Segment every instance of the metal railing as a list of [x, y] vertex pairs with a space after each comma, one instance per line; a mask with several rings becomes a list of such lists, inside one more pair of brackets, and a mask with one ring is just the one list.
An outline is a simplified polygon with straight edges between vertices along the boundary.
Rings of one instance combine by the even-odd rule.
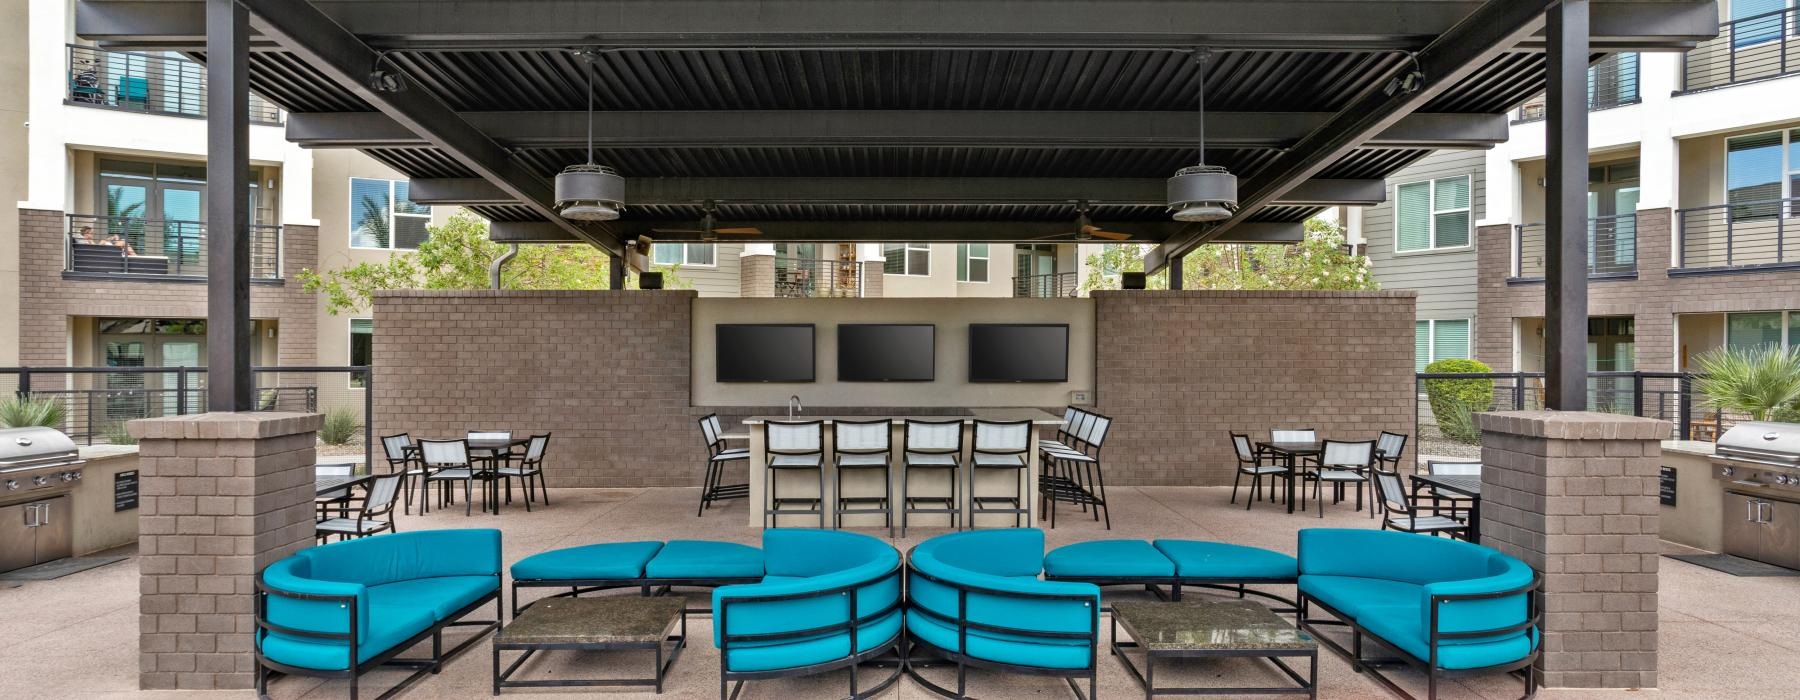
[[[162, 275], [176, 277], [206, 277], [208, 240], [205, 222], [78, 214], [69, 214], [66, 239], [64, 272], [103, 274]], [[252, 279], [279, 279], [281, 275], [281, 227], [276, 225], [251, 225], [249, 238]]]
[[1800, 72], [1800, 8], [1791, 7], [1722, 23], [1718, 37], [1700, 43], [1684, 55], [1683, 92], [1691, 92], [1786, 75]]
[[[1705, 396], [1696, 394], [1693, 388], [1695, 374], [1678, 372], [1597, 371], [1588, 373], [1588, 410], [1653, 418], [1671, 422], [1671, 439], [1714, 439], [1738, 417], [1705, 406]], [[1473, 380], [1491, 383], [1491, 392], [1483, 390], [1484, 397], [1464, 406], [1473, 412], [1520, 410], [1539, 410], [1544, 408], [1544, 372], [1508, 372], [1459, 374], [1439, 373], [1415, 373], [1415, 435], [1427, 436], [1419, 430], [1428, 429], [1448, 438], [1456, 431], [1453, 427], [1463, 419], [1459, 416], [1437, 415], [1429, 402], [1429, 383], [1435, 380]]]
[[[1588, 270], [1590, 277], [1627, 276], [1636, 273], [1636, 215], [1633, 213], [1590, 218], [1587, 225]], [[1541, 223], [1515, 226], [1513, 246], [1515, 253], [1513, 277], [1519, 279], [1541, 279], [1545, 276], [1544, 263], [1546, 235], [1546, 225]]]
[[859, 270], [860, 264], [856, 262], [813, 258], [777, 257], [774, 262], [774, 296], [788, 298], [846, 298], [861, 297], [862, 291]]
[[[125, 430], [125, 422], [136, 419], [194, 414], [206, 411], [206, 367], [0, 367], [0, 393], [62, 402], [65, 416], [58, 428], [82, 445], [132, 443]], [[365, 459], [374, 458], [373, 423], [373, 370], [366, 366], [277, 366], [253, 368], [257, 386], [254, 393], [256, 411], [320, 412], [322, 394], [336, 397], [330, 403], [360, 409]], [[360, 382], [357, 394], [327, 390], [331, 386], [349, 387], [353, 379]]]
[[1052, 298], [1077, 296], [1079, 292], [1079, 285], [1075, 271], [1014, 277], [1013, 294], [1014, 298]]
[[[204, 117], [206, 113], [206, 72], [204, 66], [181, 57], [105, 50], [90, 46], [68, 45], [68, 82], [66, 98], [70, 104], [175, 116]], [[267, 125], [282, 124], [279, 108], [252, 92], [249, 96], [249, 118], [252, 123]]]
[[1677, 254], [1673, 267], [1683, 269], [1728, 268], [1752, 268], [1766, 266], [1791, 265], [1800, 261], [1800, 252], [1786, 240], [1789, 233], [1800, 233], [1800, 198], [1749, 201], [1677, 210], [1675, 214]]
[[[1641, 102], [1639, 91], [1639, 62], [1637, 53], [1615, 53], [1590, 66], [1587, 75], [1588, 110], [1594, 111]], [[1547, 117], [1547, 98], [1541, 94], [1521, 105], [1514, 118], [1514, 124], [1541, 120]]]

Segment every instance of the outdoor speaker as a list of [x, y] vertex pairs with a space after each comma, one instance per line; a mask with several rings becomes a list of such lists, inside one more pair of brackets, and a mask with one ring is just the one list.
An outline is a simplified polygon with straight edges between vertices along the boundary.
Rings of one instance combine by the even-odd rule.
[[1121, 288], [1127, 290], [1141, 290], [1146, 289], [1146, 274], [1140, 271], [1136, 272], [1127, 271], [1121, 273]]
[[658, 290], [663, 288], [663, 273], [659, 272], [643, 272], [638, 275], [639, 288], [643, 290]]

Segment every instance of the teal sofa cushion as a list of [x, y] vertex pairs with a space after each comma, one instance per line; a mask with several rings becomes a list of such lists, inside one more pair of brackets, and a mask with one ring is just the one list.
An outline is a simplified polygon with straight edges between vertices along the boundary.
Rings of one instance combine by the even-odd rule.
[[526, 557], [512, 566], [511, 574], [514, 580], [617, 580], [642, 578], [646, 564], [663, 548], [662, 542], [642, 541], [596, 544], [553, 550]]
[[[848, 656], [849, 634], [845, 632], [818, 635], [797, 640], [783, 640], [775, 642], [733, 642], [730, 647], [728, 662], [731, 671], [750, 672], [794, 668], [827, 662]], [[899, 634], [902, 617], [901, 610], [897, 609], [858, 626], [856, 653], [866, 652], [890, 642]]]
[[1044, 573], [1048, 576], [1063, 578], [1172, 578], [1176, 571], [1174, 563], [1148, 542], [1137, 540], [1097, 540], [1066, 545], [1051, 551], [1043, 557]]
[[737, 543], [699, 540], [670, 540], [644, 566], [644, 575], [650, 578], [673, 579], [704, 579], [761, 578], [764, 574], [763, 553], [758, 548]]
[[1394, 580], [1422, 585], [1435, 582], [1482, 578], [1490, 575], [1489, 558], [1496, 550], [1447, 538], [1383, 530], [1316, 528], [1301, 530], [1298, 535], [1299, 573]]
[[1211, 579], [1234, 580], [1264, 579], [1288, 581], [1298, 576], [1298, 562], [1294, 557], [1278, 552], [1249, 546], [1207, 541], [1191, 540], [1157, 539], [1153, 543], [1154, 547], [1174, 563], [1176, 576], [1186, 579]]
[[[389, 605], [377, 609], [371, 622], [373, 632], [360, 638], [357, 663], [363, 663], [430, 628], [437, 621], [428, 605]], [[308, 669], [333, 671], [349, 669], [347, 642], [270, 633], [261, 640], [261, 649], [264, 656], [278, 663]]]
[[1305, 575], [1298, 577], [1298, 590], [1350, 617], [1360, 619], [1362, 611], [1367, 608], [1390, 609], [1395, 606], [1411, 606], [1415, 613], [1424, 588], [1418, 584], [1380, 579], [1344, 576]]
[[932, 560], [958, 569], [1004, 577], [1037, 576], [1042, 572], [1045, 542], [1043, 530], [1033, 528], [1010, 528], [951, 534], [933, 538], [915, 547], [915, 553], [923, 549]]
[[445, 529], [389, 534], [334, 543], [301, 550], [294, 555], [308, 560], [310, 577], [317, 580], [359, 583], [370, 586], [413, 579], [471, 575], [492, 575], [500, 572], [500, 531], [492, 529]]
[[369, 605], [375, 609], [391, 606], [419, 606], [431, 611], [435, 619], [443, 620], [495, 590], [496, 578], [492, 576], [461, 576], [457, 577], [441, 577], [395, 582], [367, 588]]
[[[1539, 640], [1534, 630], [1531, 634], [1519, 633], [1474, 639], [1460, 639], [1440, 640], [1438, 662], [1441, 668], [1454, 670], [1479, 668], [1508, 664], [1523, 659], [1534, 650]], [[1416, 613], [1412, 606], [1397, 606], [1391, 610], [1372, 609], [1358, 620], [1368, 631], [1411, 655], [1423, 660], [1429, 660], [1429, 638], [1421, 627], [1411, 623], [1411, 615]]]
[[1089, 669], [1091, 649], [1083, 639], [1051, 639], [998, 633], [981, 630], [970, 630], [967, 635], [968, 645], [966, 652], [959, 645], [957, 629], [943, 621], [917, 611], [908, 610], [906, 618], [907, 630], [916, 638], [948, 651], [963, 653], [976, 658], [1022, 666], [1058, 669]]
[[[851, 624], [853, 615], [863, 621], [857, 625], [858, 652], [894, 641], [902, 625], [897, 614], [901, 597], [898, 552], [883, 540], [859, 534], [839, 531], [782, 528], [763, 531], [763, 554], [767, 574], [761, 583], [724, 586], [713, 591], [714, 644], [727, 649], [727, 668], [733, 671], [773, 670], [806, 666], [848, 656], [849, 632], [830, 631], [797, 638], [724, 643], [724, 635], [782, 634]], [[765, 597], [799, 595], [843, 588], [841, 593], [780, 600], [758, 600]], [[851, 590], [855, 595], [854, 612], [849, 604]]]
[[[954, 629], [959, 614], [972, 623], [1000, 628], [982, 632], [993, 644], [971, 642], [966, 653], [975, 658], [1046, 668], [1082, 668], [1031, 660], [1030, 645], [1044, 645], [1046, 654], [1062, 660], [1067, 650], [1047, 647], [1067, 647], [1069, 640], [1031, 635], [1032, 633], [1095, 633], [1100, 600], [1098, 587], [1088, 583], [1037, 580], [1037, 562], [1042, 562], [1043, 531], [1030, 528], [995, 530], [975, 530], [938, 536], [916, 545], [910, 554], [908, 629], [922, 629], [920, 636], [930, 642], [933, 626]], [[1071, 640], [1086, 664], [1086, 640]], [[959, 594], [957, 586], [993, 591]]]

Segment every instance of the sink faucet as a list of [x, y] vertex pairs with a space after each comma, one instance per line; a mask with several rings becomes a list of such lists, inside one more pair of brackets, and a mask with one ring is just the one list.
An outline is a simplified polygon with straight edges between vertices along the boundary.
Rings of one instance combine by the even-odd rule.
[[797, 395], [791, 395], [788, 401], [788, 419], [792, 420], [796, 412], [803, 412], [803, 407], [799, 398]]

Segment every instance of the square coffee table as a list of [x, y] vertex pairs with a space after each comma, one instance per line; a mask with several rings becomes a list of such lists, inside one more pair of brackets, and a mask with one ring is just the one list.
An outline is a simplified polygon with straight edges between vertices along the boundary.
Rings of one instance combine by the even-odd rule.
[[[660, 694], [665, 674], [685, 646], [687, 635], [685, 597], [608, 596], [587, 598], [546, 598], [531, 604], [498, 632], [493, 641], [493, 694], [498, 695], [501, 688], [642, 685], [653, 685]], [[611, 679], [512, 680], [513, 674], [536, 652], [552, 650], [654, 650], [653, 676], [649, 678]], [[502, 671], [501, 663], [502, 650], [525, 652]]]
[[[1158, 694], [1297, 694], [1317, 698], [1317, 641], [1259, 603], [1239, 600], [1213, 601], [1195, 600], [1174, 602], [1114, 602], [1111, 615], [1112, 651], [1145, 689], [1146, 699]], [[1155, 663], [1160, 659], [1210, 657], [1266, 657], [1298, 686], [1255, 688], [1157, 688], [1154, 684]], [[1303, 677], [1284, 661], [1284, 657], [1307, 657], [1310, 671]], [[1141, 673], [1126, 650], [1142, 650], [1145, 658]], [[1120, 642], [1119, 627], [1126, 629], [1132, 641]]]

